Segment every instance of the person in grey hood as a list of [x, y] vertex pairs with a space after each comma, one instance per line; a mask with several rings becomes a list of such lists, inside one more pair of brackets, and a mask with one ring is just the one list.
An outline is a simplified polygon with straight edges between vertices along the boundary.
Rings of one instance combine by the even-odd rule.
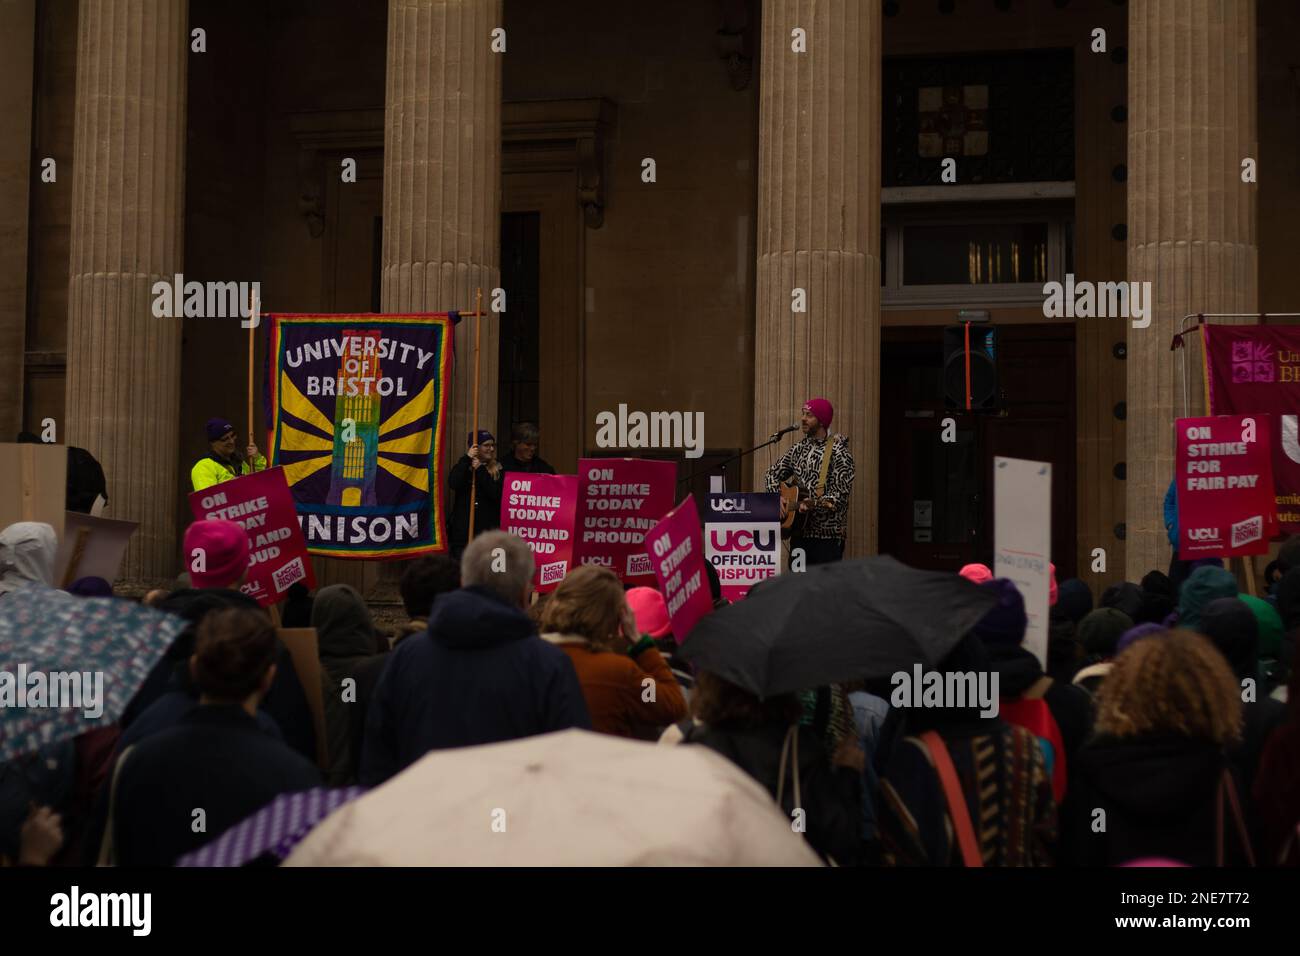
[[322, 667], [321, 677], [329, 755], [328, 781], [331, 786], [355, 783], [367, 705], [388, 655], [379, 652], [377, 633], [368, 608], [359, 593], [347, 584], [335, 584], [318, 590], [312, 606], [311, 623], [317, 632], [318, 652]]
[[19, 522], [10, 525], [0, 533], [0, 596], [31, 583], [52, 588], [58, 542], [53, 527], [49, 524], [37, 522]]

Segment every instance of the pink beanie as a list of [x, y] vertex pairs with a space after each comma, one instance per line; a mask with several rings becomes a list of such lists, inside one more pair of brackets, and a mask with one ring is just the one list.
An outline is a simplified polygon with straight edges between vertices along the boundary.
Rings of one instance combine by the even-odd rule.
[[[209, 589], [232, 587], [249, 566], [249, 541], [245, 529], [231, 520], [202, 520], [191, 523], [184, 535], [184, 562], [194, 588]], [[195, 556], [195, 549], [201, 550], [201, 556]], [[195, 570], [196, 565], [204, 570]]]
[[959, 575], [977, 585], [993, 579], [993, 575], [990, 569], [986, 565], [978, 563], [972, 563], [966, 565], [959, 571]]
[[1057, 603], [1058, 597], [1058, 587], [1056, 575], [1055, 565], [1049, 563], [1050, 573], [1049, 596], [1049, 606], [1053, 606]]
[[809, 400], [804, 404], [803, 409], [815, 416], [822, 427], [830, 428], [834, 413], [832, 404], [824, 398], [814, 398]]
[[626, 594], [627, 601], [634, 613], [639, 631], [654, 638], [663, 638], [671, 633], [671, 625], [664, 597], [658, 590], [650, 587], [636, 587], [628, 590]]

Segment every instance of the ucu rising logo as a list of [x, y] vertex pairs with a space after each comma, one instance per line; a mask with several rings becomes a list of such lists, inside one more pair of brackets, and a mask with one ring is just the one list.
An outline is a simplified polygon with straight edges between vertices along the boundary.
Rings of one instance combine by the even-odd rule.
[[712, 549], [723, 552], [730, 551], [744, 552], [756, 549], [764, 551], [775, 551], [777, 544], [777, 533], [772, 530], [763, 531], [733, 530], [722, 532], [713, 529], [710, 533]]
[[1189, 538], [1194, 541], [1210, 541], [1219, 540], [1220, 536], [1219, 529], [1215, 528], [1193, 528], [1188, 531]]
[[720, 499], [711, 499], [711, 508], [715, 511], [739, 514], [746, 514], [750, 513], [743, 500], [735, 499], [722, 498]]

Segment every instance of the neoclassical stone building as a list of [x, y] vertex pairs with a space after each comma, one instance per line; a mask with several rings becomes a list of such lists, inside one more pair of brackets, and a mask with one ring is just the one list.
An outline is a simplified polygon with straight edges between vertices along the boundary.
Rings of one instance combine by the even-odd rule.
[[[829, 396], [857, 461], [849, 552], [889, 551], [912, 563], [944, 568], [987, 558], [992, 543], [990, 459], [998, 453], [1053, 461], [1053, 552], [1061, 576], [1080, 572], [1098, 585], [1168, 563], [1159, 506], [1171, 469], [1181, 384], [1169, 342], [1185, 313], [1300, 311], [1300, 8], [1287, 0], [199, 0], [8, 0], [0, 5], [0, 117], [0, 418], [8, 435], [53, 417], [61, 441], [91, 449], [107, 470], [112, 514], [141, 521], [124, 576], [136, 585], [176, 574], [189, 464], [205, 451], [202, 423], [213, 414], [244, 422], [247, 334], [234, 319], [155, 319], [149, 289], [161, 278], [260, 282], [265, 309], [288, 312], [471, 309], [476, 288], [507, 290], [506, 315], [484, 321], [480, 401], [486, 423], [500, 433], [522, 418], [541, 421], [544, 455], [563, 471], [595, 448], [595, 415], [618, 407], [705, 412], [705, 457], [679, 461], [684, 490], [705, 488], [707, 469], [794, 420], [805, 397]], [[1044, 315], [1042, 284], [1064, 279], [1151, 282], [1150, 326], [1135, 329], [1124, 317], [1060, 318]], [[972, 313], [995, 332], [996, 385], [987, 409], [953, 407], [944, 331]], [[353, 581], [380, 599], [393, 574], [374, 566], [320, 561], [320, 579]], [[463, 337], [455, 370], [452, 435], [468, 432], [473, 384]], [[771, 459], [769, 450], [727, 470], [730, 487], [753, 487]], [[957, 421], [957, 442], [938, 441], [944, 418]], [[1089, 571], [1094, 548], [1108, 554], [1106, 573]], [[1245, 159], [1255, 160], [1256, 182], [1242, 182]]]

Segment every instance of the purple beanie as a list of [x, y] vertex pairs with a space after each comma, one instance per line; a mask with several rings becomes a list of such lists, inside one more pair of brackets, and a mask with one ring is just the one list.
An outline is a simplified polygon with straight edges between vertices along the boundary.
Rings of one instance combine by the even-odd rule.
[[88, 576], [76, 579], [65, 589], [68, 593], [83, 597], [113, 597], [112, 585], [102, 577], [94, 576]]
[[208, 440], [212, 442], [216, 441], [228, 432], [234, 430], [234, 426], [228, 421], [222, 418], [215, 417], [208, 420], [205, 427]]
[[1145, 622], [1129, 629], [1123, 633], [1117, 642], [1115, 653], [1118, 654], [1138, 640], [1168, 630], [1164, 625], [1154, 622]]
[[1018, 646], [1023, 641], [1027, 625], [1027, 617], [1022, 596], [1010, 579], [998, 578], [978, 586], [989, 591], [997, 597], [997, 604], [981, 618], [971, 631], [987, 645], [1003, 645]]

